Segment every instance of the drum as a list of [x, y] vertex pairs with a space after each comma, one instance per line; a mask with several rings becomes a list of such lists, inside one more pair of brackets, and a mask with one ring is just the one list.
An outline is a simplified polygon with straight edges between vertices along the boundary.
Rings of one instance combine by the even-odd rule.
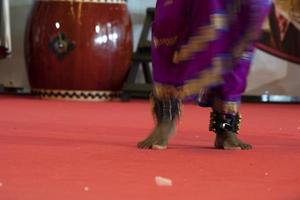
[[109, 99], [116, 95], [120, 90], [128, 71], [132, 53], [132, 27], [130, 18], [125, 0], [37, 0], [34, 4], [28, 23], [26, 38], [26, 57], [29, 79], [33, 93], [49, 98], [102, 99]]

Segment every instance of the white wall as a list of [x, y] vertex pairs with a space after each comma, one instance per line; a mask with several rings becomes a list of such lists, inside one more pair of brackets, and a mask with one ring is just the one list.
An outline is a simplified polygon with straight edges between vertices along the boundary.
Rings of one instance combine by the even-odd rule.
[[25, 4], [25, 6], [32, 3], [34, 0], [11, 0], [9, 1], [12, 7], [13, 6], [24, 6]]

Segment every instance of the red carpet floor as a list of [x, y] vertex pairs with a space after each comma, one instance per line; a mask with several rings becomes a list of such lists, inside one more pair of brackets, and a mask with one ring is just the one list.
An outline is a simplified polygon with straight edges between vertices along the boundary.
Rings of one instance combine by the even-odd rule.
[[[169, 149], [165, 151], [140, 150], [136, 148], [136, 142], [145, 137], [153, 125], [150, 107], [147, 101], [134, 101], [129, 103], [113, 102], [106, 103], [51, 101], [16, 97], [0, 96], [0, 200], [161, 200], [300, 200], [300, 105], [286, 105], [242, 104], [242, 111], [244, 119], [240, 136], [254, 145], [254, 151], [228, 151], [216, 150], [212, 148], [214, 134], [207, 132], [209, 110], [192, 105], [185, 105], [183, 114], [176, 137], [172, 139]], [[172, 179], [172, 185], [163, 187], [157, 185], [155, 181], [156, 176]]]

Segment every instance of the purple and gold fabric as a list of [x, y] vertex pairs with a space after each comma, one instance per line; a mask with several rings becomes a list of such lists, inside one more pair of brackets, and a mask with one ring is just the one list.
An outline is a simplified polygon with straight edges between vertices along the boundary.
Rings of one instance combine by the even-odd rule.
[[238, 103], [246, 87], [246, 81], [253, 54], [253, 42], [259, 35], [262, 23], [267, 14], [271, 3], [270, 0], [157, 0], [155, 19], [152, 26], [152, 51], [154, 87], [154, 91], [155, 95], [162, 98], [170, 96], [174, 96], [182, 99], [197, 94], [202, 94], [201, 105], [210, 105], [212, 100], [217, 99], [222, 102], [234, 103]]

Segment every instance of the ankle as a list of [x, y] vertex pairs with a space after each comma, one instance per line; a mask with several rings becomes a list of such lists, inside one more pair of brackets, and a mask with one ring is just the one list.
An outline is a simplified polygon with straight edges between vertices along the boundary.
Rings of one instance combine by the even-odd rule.
[[233, 114], [221, 113], [215, 110], [214, 109], [212, 113], [211, 111], [209, 130], [219, 135], [227, 135], [229, 136], [238, 133], [240, 129], [241, 117], [239, 113]]

